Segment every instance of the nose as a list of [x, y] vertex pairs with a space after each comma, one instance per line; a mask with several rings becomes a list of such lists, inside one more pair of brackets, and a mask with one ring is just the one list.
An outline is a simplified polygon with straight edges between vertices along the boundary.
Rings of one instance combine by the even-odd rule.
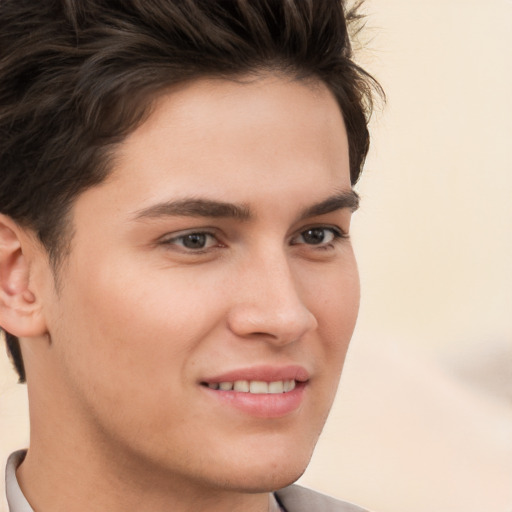
[[300, 284], [290, 268], [285, 256], [271, 259], [260, 258], [248, 265], [237, 277], [235, 285], [236, 290], [233, 294], [233, 303], [228, 315], [229, 328], [238, 336], [245, 338], [262, 339], [277, 345], [284, 345], [300, 339], [307, 333], [316, 329], [318, 325], [316, 317], [308, 308], [301, 298]]

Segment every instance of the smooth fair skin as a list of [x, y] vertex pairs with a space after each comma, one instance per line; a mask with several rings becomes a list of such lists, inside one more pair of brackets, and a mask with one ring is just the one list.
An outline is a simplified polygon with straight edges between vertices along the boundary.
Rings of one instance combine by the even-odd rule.
[[[21, 337], [28, 378], [31, 426], [30, 449], [17, 474], [23, 492], [37, 512], [126, 511], [267, 511], [268, 492], [290, 484], [304, 472], [333, 400], [360, 303], [358, 273], [348, 233], [357, 198], [351, 190], [347, 137], [342, 116], [334, 97], [322, 83], [298, 81], [280, 75], [266, 75], [240, 82], [206, 78], [176, 88], [158, 100], [150, 117], [117, 148], [114, 169], [106, 181], [78, 196], [72, 212], [74, 232], [70, 253], [60, 271], [58, 291], [45, 253], [30, 232], [1, 216], [2, 303], [0, 320], [7, 330]], [[244, 379], [254, 380], [296, 379], [293, 392], [261, 395], [212, 389], [219, 381]]]

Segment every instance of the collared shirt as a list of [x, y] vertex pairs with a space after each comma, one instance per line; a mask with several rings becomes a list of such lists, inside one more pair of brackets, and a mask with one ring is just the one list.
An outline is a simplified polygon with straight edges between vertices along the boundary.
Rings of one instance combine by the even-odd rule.
[[16, 476], [16, 469], [24, 459], [26, 454], [26, 450], [20, 450], [10, 455], [7, 463], [5, 479], [6, 487], [7, 500], [9, 508], [9, 512], [34, 512], [20, 489]]
[[[26, 454], [26, 449], [12, 453], [8, 460], [6, 470], [6, 488], [7, 500], [9, 508], [9, 512], [34, 512], [32, 508], [26, 499], [22, 492], [16, 477], [16, 469], [23, 461]], [[285, 511], [279, 505], [273, 494], [271, 494], [270, 497], [269, 508], [269, 512], [278, 512]]]

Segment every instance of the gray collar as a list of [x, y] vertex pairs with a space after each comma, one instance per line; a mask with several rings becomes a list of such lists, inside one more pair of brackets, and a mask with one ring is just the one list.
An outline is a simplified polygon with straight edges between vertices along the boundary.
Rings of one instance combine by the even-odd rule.
[[22, 462], [26, 454], [26, 450], [21, 450], [11, 454], [7, 462], [5, 481], [6, 483], [6, 490], [7, 500], [9, 508], [9, 512], [34, 512], [20, 489], [16, 476], [16, 469]]

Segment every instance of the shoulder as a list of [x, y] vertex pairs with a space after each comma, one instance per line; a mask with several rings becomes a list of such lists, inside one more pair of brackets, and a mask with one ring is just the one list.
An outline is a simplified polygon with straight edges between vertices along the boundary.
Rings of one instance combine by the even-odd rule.
[[322, 512], [369, 512], [364, 509], [348, 502], [341, 501], [314, 491], [295, 485], [293, 485], [275, 492], [275, 494], [280, 503], [284, 506], [287, 512], [313, 512], [317, 511]]

